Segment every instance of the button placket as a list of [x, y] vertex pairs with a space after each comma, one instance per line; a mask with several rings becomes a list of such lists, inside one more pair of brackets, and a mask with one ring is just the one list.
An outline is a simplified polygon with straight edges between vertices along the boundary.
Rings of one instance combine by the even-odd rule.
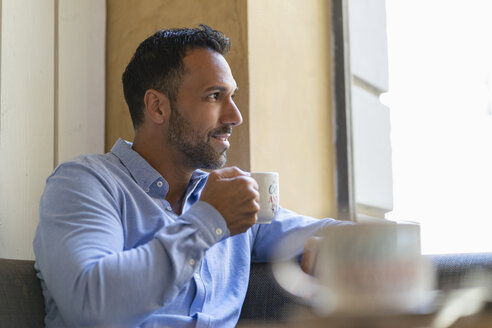
[[206, 294], [206, 290], [203, 279], [202, 278], [200, 274], [201, 270], [201, 266], [200, 266], [193, 276], [194, 276], [194, 279], [196, 287], [196, 294], [194, 299], [192, 303], [191, 310], [194, 313], [201, 312], [205, 303]]

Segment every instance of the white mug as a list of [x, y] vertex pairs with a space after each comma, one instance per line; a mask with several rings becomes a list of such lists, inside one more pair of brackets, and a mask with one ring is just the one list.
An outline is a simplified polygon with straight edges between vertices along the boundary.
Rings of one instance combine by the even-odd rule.
[[274, 264], [274, 274], [281, 286], [287, 291], [308, 301], [320, 315], [338, 313], [360, 315], [371, 315], [385, 313], [406, 313], [417, 312], [428, 307], [434, 296], [435, 272], [430, 262], [421, 255], [420, 242], [420, 226], [411, 224], [379, 223], [375, 224], [362, 224], [338, 226], [330, 226], [325, 228], [315, 264], [314, 277], [304, 274], [297, 265], [290, 262]]
[[279, 176], [277, 172], [252, 172], [251, 175], [256, 181], [259, 187], [260, 200], [259, 201], [260, 205], [260, 209], [257, 215], [258, 218], [257, 223], [264, 224], [270, 223], [273, 220], [277, 213], [279, 208]]

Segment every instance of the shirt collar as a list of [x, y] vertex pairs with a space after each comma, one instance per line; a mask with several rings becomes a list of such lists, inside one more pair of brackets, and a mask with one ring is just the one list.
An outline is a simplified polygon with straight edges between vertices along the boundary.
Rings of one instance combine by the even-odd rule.
[[[142, 157], [137, 152], [132, 149], [132, 143], [121, 138], [119, 138], [111, 149], [111, 153], [118, 157], [122, 163], [128, 170], [133, 178], [141, 188], [148, 192], [151, 190], [151, 186], [161, 179], [164, 183], [166, 188], [162, 188], [165, 197], [169, 188], [167, 181]], [[208, 177], [208, 173], [201, 170], [195, 170], [192, 175], [188, 187], [187, 194], [195, 189], [195, 188], [200, 181]]]

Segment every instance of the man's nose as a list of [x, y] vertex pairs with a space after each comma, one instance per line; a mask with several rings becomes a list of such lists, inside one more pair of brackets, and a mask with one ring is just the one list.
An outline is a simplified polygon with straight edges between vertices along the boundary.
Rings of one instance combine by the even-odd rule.
[[243, 120], [242, 116], [238, 108], [232, 98], [231, 98], [224, 109], [221, 119], [221, 123], [230, 125], [235, 126], [242, 124]]

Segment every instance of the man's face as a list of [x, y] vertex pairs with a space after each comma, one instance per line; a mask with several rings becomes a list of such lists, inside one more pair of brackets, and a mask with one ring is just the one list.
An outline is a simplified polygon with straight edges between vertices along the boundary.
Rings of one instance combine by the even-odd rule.
[[228, 140], [232, 130], [232, 126], [242, 124], [242, 117], [232, 98], [237, 88], [228, 64], [222, 55], [207, 49], [196, 49], [188, 51], [183, 60], [185, 67], [185, 71], [176, 102], [171, 102], [171, 113], [169, 121], [168, 139], [174, 148], [183, 155], [186, 167], [195, 168], [215, 169], [223, 166], [226, 161], [226, 151], [230, 146]]

